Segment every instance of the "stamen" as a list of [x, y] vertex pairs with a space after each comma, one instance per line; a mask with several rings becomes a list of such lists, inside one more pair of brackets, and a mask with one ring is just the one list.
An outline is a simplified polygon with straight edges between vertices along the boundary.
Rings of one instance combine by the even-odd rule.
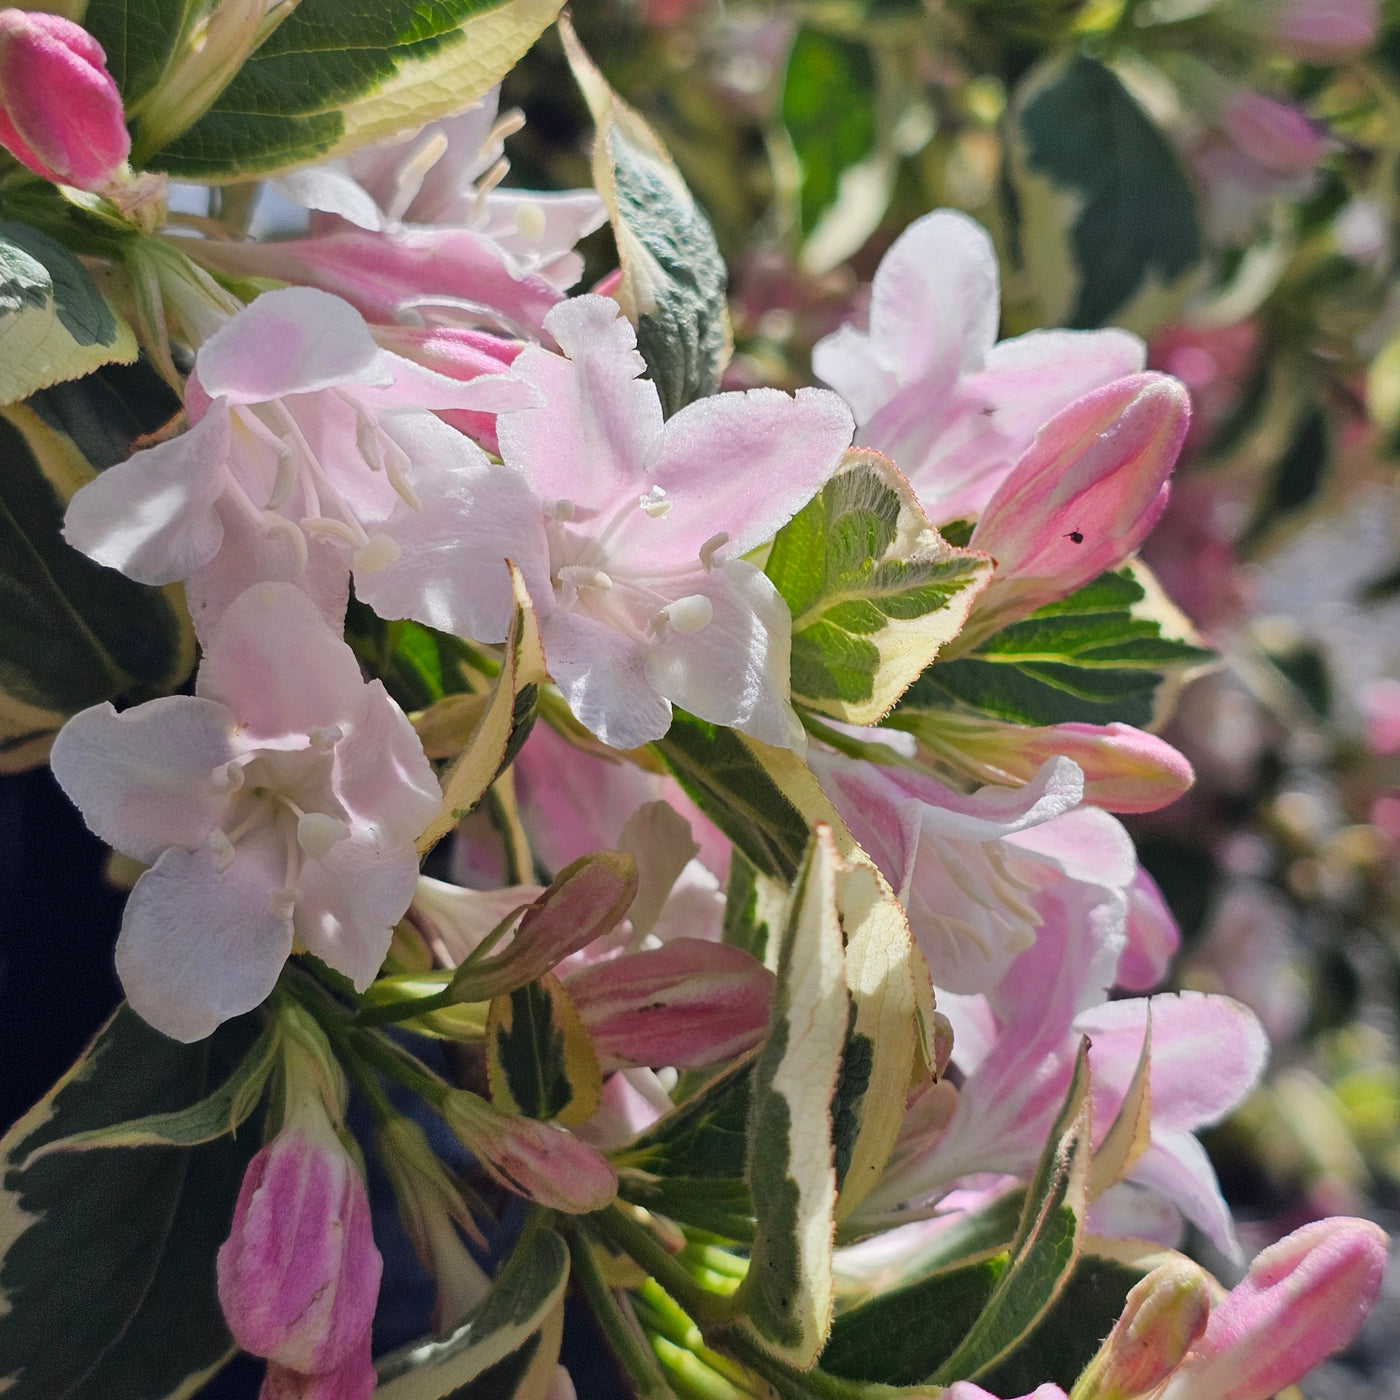
[[639, 498], [638, 505], [649, 517], [655, 519], [664, 518], [672, 510], [674, 503], [666, 499], [667, 493], [664, 488], [658, 485], [653, 485], [648, 492]]
[[324, 517], [306, 517], [299, 522], [301, 530], [312, 537], [337, 539], [356, 549], [363, 545], [363, 531], [358, 533], [344, 522]]
[[411, 467], [411, 462], [406, 453], [390, 439], [382, 437], [386, 450], [383, 457], [383, 463], [386, 474], [395, 491], [410, 508], [416, 511], [422, 511], [421, 501], [405, 474], [405, 469]]
[[586, 565], [565, 565], [558, 572], [558, 579], [563, 586], [576, 592], [589, 587], [601, 591], [610, 591], [614, 587], [612, 578], [602, 570]]
[[522, 129], [526, 124], [525, 114], [519, 109], [512, 109], [498, 116], [482, 144], [482, 150], [486, 150], [491, 146], [504, 140]]
[[729, 532], [721, 531], [712, 536], [701, 545], [699, 552], [699, 560], [706, 572], [712, 571], [714, 556], [719, 549], [729, 542], [730, 537]]
[[206, 847], [216, 855], [216, 868], [219, 873], [226, 871], [232, 863], [236, 855], [233, 843], [227, 834], [221, 830], [215, 830], [209, 834], [205, 842]]
[[350, 833], [346, 823], [325, 813], [310, 812], [300, 815], [297, 825], [297, 842], [303, 852], [313, 859], [324, 859], [337, 842], [347, 837]]
[[439, 130], [427, 137], [398, 170], [395, 182], [395, 195], [385, 212], [386, 222], [398, 224], [420, 190], [425, 177], [448, 148], [448, 138]]
[[323, 753], [331, 751], [344, 737], [344, 730], [338, 724], [329, 726], [316, 726], [311, 729], [308, 736], [310, 745], [315, 751]]
[[502, 155], [478, 181], [475, 196], [466, 222], [470, 225], [476, 222], [484, 206], [486, 197], [504, 179], [510, 168], [508, 159]]
[[269, 537], [279, 533], [288, 536], [296, 554], [299, 571], [305, 571], [309, 562], [309, 554], [305, 535], [298, 525], [273, 511], [264, 511], [261, 518], [264, 530]]
[[670, 604], [662, 610], [673, 628], [682, 635], [693, 635], [703, 630], [713, 619], [714, 610], [712, 600], [704, 595], [697, 594], [683, 597]]
[[531, 200], [518, 204], [515, 211], [515, 227], [520, 236], [533, 243], [540, 243], [546, 235], [548, 225], [545, 212], [541, 205]]
[[550, 518], [561, 523], [567, 523], [574, 520], [576, 512], [575, 502], [566, 498], [557, 500], [546, 500], [543, 505], [544, 513]]
[[265, 507], [268, 511], [277, 511], [287, 502], [300, 474], [299, 465], [293, 452], [285, 443], [279, 442], [276, 450], [277, 462], [276, 474], [272, 490]]
[[242, 760], [232, 760], [213, 769], [210, 780], [215, 789], [231, 794], [238, 792], [244, 785], [246, 778]]
[[352, 558], [352, 568], [359, 573], [372, 573], [377, 572], [395, 563], [401, 557], [401, 548], [396, 540], [386, 534], [378, 534], [356, 551]]

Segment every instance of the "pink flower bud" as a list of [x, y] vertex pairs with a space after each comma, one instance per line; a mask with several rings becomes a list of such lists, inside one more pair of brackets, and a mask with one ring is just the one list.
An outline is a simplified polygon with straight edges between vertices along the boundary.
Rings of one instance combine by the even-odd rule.
[[1375, 1224], [1359, 1219], [1336, 1218], [1312, 1222], [1259, 1254], [1242, 1282], [1214, 1309], [1204, 1336], [1162, 1393], [1161, 1400], [1267, 1400], [1355, 1338], [1379, 1291], [1387, 1258], [1387, 1237]]
[[321, 1108], [307, 1100], [277, 1136], [251, 1160], [240, 1191], [230, 1234], [217, 1255], [218, 1296], [237, 1345], [296, 1375], [289, 1377], [270, 1369], [264, 1398], [308, 1395], [320, 1400], [363, 1400], [373, 1388], [374, 1372], [368, 1365], [368, 1341], [383, 1263], [372, 1237], [369, 1207], [363, 1178]]
[[1221, 125], [1232, 143], [1247, 158], [1270, 172], [1286, 175], [1305, 174], [1315, 167], [1327, 151], [1327, 140], [1302, 111], [1292, 105], [1274, 100], [1252, 90], [1241, 88], [1232, 93], [1221, 110]]
[[606, 1207], [616, 1195], [617, 1179], [613, 1168], [597, 1150], [560, 1126], [500, 1112], [476, 1095], [464, 1090], [447, 1093], [439, 1109], [452, 1129], [490, 1175], [508, 1189], [546, 1207], [569, 1213], [588, 1213]]
[[1379, 32], [1380, 16], [1377, 0], [1259, 0], [1225, 16], [1227, 22], [1265, 39], [1289, 56], [1302, 61], [1321, 63], [1336, 63], [1362, 54], [1373, 45]]
[[1175, 1258], [1151, 1271], [1129, 1293], [1117, 1324], [1072, 1390], [1071, 1400], [1128, 1400], [1151, 1393], [1170, 1375], [1207, 1327], [1211, 1309], [1210, 1285], [1202, 1268], [1183, 1258]]
[[1116, 567], [1141, 544], [1166, 505], [1168, 479], [1185, 436], [1190, 416], [1189, 397], [1180, 382], [1158, 373], [1124, 377], [1077, 399], [1043, 426], [1029, 449], [1002, 482], [982, 514], [969, 542], [971, 548], [991, 555], [997, 563], [992, 583], [980, 596], [960, 644], [967, 644], [1047, 603], [1066, 596], [1107, 569]]
[[0, 143], [30, 170], [54, 182], [95, 191], [107, 184], [126, 160], [131, 148], [119, 92], [106, 69], [103, 50], [84, 28], [55, 14], [0, 9]]
[[1386, 756], [1400, 752], [1400, 680], [1381, 678], [1367, 683], [1360, 692], [1359, 703], [1364, 723], [1364, 735], [1366, 747], [1373, 755]]

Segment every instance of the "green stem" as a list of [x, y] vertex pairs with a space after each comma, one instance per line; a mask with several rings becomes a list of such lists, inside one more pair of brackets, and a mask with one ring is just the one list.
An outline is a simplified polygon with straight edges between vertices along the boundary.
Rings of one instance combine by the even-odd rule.
[[673, 1393], [629, 1306], [606, 1282], [600, 1271], [591, 1244], [576, 1230], [569, 1238], [573, 1272], [607, 1341], [637, 1392], [639, 1400], [673, 1400]]
[[725, 1326], [736, 1318], [735, 1308], [729, 1299], [712, 1293], [698, 1285], [684, 1267], [641, 1225], [633, 1221], [616, 1204], [592, 1217], [608, 1237], [629, 1255], [661, 1285], [702, 1328]]
[[449, 1008], [459, 1002], [449, 986], [437, 994], [419, 998], [408, 998], [375, 1006], [363, 1007], [355, 1017], [357, 1026], [366, 1028], [403, 1021], [435, 1011]]

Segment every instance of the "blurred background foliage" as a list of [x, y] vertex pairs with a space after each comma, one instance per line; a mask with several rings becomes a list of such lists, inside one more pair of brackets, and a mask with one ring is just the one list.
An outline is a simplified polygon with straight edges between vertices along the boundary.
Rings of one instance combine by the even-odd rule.
[[[1361, 0], [834, 0], [782, 5], [702, 0], [589, 0], [574, 20], [612, 82], [657, 128], [709, 215], [730, 268], [736, 349], [726, 386], [811, 383], [811, 345], [860, 308], [878, 259], [909, 221], [934, 207], [959, 207], [991, 230], [1002, 262], [1004, 337], [1042, 326], [1126, 325], [1147, 340], [1151, 363], [1186, 381], [1195, 417], [1168, 513], [1144, 553], [1168, 589], [1221, 653], [1221, 665], [1186, 688], [1166, 736], [1193, 760], [1198, 784], [1182, 803], [1131, 823], [1145, 862], [1167, 894], [1185, 934], [1174, 985], [1230, 993], [1256, 1009], [1274, 1041], [1271, 1073], [1247, 1107], [1209, 1140], [1239, 1215], [1271, 1234], [1319, 1214], [1369, 1212], [1393, 1227], [1400, 1215], [1400, 616], [1400, 297], [1396, 235], [1400, 204], [1400, 10]], [[529, 119], [512, 144], [512, 184], [567, 187], [587, 182], [587, 116], [550, 36], [507, 79], [503, 100]], [[1370, 1380], [1336, 1368], [1313, 1393], [1368, 1397], [1400, 1392], [1395, 1300], [1380, 1305], [1368, 1333]], [[611, 266], [611, 248], [593, 244], [590, 277]]]

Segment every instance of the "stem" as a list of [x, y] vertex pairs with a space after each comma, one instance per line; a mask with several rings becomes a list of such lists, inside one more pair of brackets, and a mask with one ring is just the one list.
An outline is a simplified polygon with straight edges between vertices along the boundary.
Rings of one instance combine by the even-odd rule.
[[882, 1392], [891, 1393], [888, 1388], [865, 1382], [848, 1381], [817, 1369], [799, 1371], [767, 1353], [756, 1343], [736, 1331], [730, 1331], [725, 1335], [724, 1345], [743, 1361], [744, 1365], [775, 1388], [779, 1394], [792, 1400], [869, 1400]]
[[570, 1235], [570, 1249], [573, 1271], [609, 1345], [638, 1393], [639, 1400], [673, 1400], [673, 1393], [629, 1306], [606, 1282], [600, 1271], [591, 1246], [579, 1231]]
[[629, 1218], [615, 1203], [593, 1217], [605, 1234], [653, 1277], [702, 1328], [724, 1326], [735, 1320], [735, 1308], [729, 1299], [712, 1293], [698, 1285], [682, 1265], [643, 1226]]
[[377, 1006], [364, 1007], [356, 1015], [355, 1022], [358, 1027], [366, 1028], [403, 1021], [435, 1011], [449, 1008], [458, 1002], [450, 986], [431, 996], [416, 998], [411, 997]]

